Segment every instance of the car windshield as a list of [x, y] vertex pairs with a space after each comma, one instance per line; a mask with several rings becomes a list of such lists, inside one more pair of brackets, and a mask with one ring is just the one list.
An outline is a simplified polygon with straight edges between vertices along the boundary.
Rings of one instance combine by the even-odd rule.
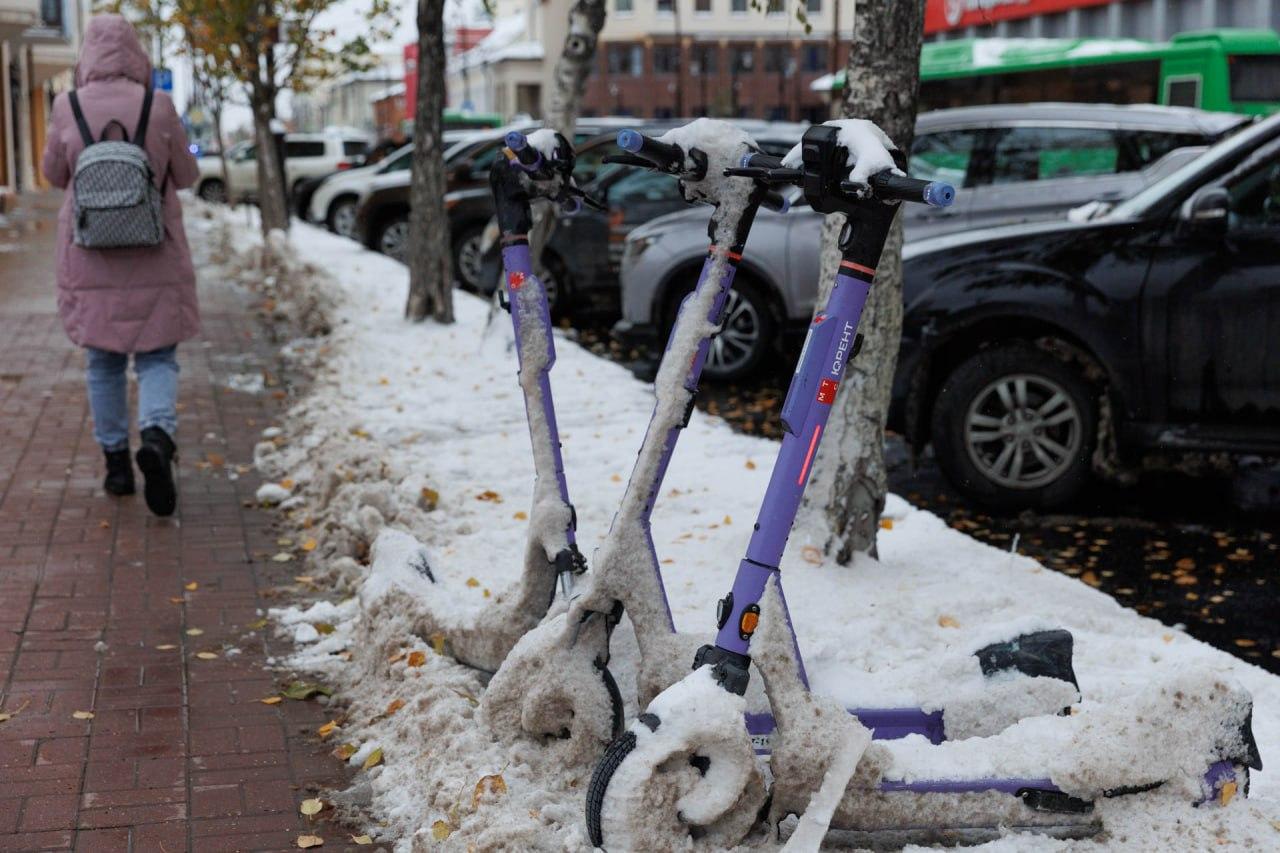
[[1163, 178], [1114, 208], [1107, 216], [1117, 219], [1138, 219], [1159, 206], [1170, 196], [1200, 184], [1209, 176], [1220, 173], [1232, 167], [1256, 148], [1280, 134], [1280, 115], [1260, 122], [1210, 149], [1204, 154]]

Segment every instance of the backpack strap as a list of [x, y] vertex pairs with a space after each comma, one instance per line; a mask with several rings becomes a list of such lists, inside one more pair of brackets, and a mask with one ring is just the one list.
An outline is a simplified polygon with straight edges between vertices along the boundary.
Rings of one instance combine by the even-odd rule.
[[145, 90], [139, 122], [133, 138], [133, 144], [145, 148], [146, 131], [150, 115], [154, 91], [153, 86], [148, 85]]
[[83, 142], [86, 147], [94, 144], [91, 132], [80, 106], [76, 90], [72, 89], [69, 93], [68, 99]]

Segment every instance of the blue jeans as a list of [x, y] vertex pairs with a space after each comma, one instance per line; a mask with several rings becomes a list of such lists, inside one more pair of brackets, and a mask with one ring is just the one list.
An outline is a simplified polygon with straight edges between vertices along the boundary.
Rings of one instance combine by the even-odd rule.
[[[88, 393], [94, 424], [94, 437], [106, 452], [129, 449], [129, 419], [126, 371], [129, 355], [87, 347], [87, 377]], [[176, 358], [176, 345], [134, 355], [134, 366], [139, 388], [139, 430], [158, 426], [171, 437], [175, 435], [177, 423], [176, 403], [179, 368]]]

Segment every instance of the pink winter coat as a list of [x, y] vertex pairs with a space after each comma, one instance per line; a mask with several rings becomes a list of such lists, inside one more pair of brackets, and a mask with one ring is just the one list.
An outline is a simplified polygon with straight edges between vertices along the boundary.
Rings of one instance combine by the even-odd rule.
[[[60, 315], [67, 334], [75, 344], [122, 353], [151, 351], [191, 338], [200, 331], [194, 272], [176, 190], [191, 186], [198, 177], [197, 166], [171, 99], [163, 92], [155, 92], [144, 144], [158, 184], [169, 178], [163, 200], [165, 239], [159, 246], [143, 248], [86, 249], [73, 245], [72, 192], [66, 191], [58, 219], [57, 285]], [[151, 65], [132, 27], [122, 16], [98, 15], [89, 20], [76, 71], [78, 97], [93, 139], [98, 140], [109, 121], [116, 119], [133, 135], [138, 124], [145, 88], [151, 77]], [[56, 187], [67, 188], [84, 145], [66, 94], [60, 94], [54, 102], [42, 167], [45, 175]], [[113, 126], [109, 139], [120, 139], [119, 130]]]

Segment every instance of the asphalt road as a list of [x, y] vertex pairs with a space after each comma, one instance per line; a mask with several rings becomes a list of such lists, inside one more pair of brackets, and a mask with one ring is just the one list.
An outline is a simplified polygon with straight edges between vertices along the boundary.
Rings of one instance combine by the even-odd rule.
[[[1280, 475], [1269, 481], [1193, 477], [1173, 474], [1148, 475], [1132, 488], [1095, 485], [1071, 506], [1053, 514], [996, 514], [970, 503], [951, 487], [928, 455], [913, 465], [901, 440], [892, 436], [888, 445], [891, 489], [915, 504], [938, 514], [954, 527], [996, 547], [1015, 550], [1111, 594], [1121, 603], [1170, 625], [1182, 626], [1192, 635], [1280, 675], [1280, 501], [1273, 498], [1270, 509], [1257, 509], [1260, 491], [1280, 492]], [[720, 416], [742, 432], [779, 438], [778, 414], [791, 373], [789, 364], [740, 383], [703, 383], [697, 402], [699, 409]], [[646, 353], [623, 350], [609, 340], [606, 329], [586, 328], [577, 333], [582, 343], [597, 353], [645, 371], [650, 362]]]

